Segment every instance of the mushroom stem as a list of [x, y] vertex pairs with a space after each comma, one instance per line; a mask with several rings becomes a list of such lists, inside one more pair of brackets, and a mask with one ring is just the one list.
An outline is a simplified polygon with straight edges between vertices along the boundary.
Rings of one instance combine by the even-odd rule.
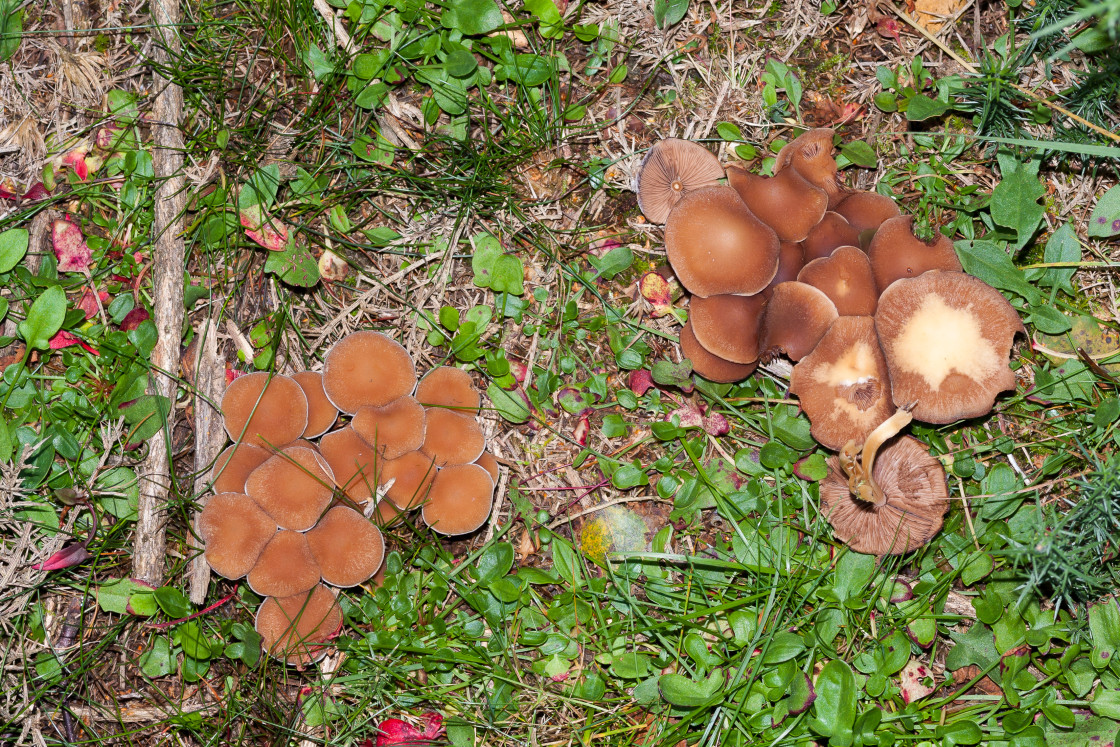
[[840, 466], [848, 479], [849, 490], [856, 499], [879, 506], [886, 504], [886, 497], [873, 478], [874, 460], [880, 447], [903, 428], [912, 421], [911, 406], [901, 408], [871, 432], [861, 447], [853, 440], [846, 443], [839, 455]]

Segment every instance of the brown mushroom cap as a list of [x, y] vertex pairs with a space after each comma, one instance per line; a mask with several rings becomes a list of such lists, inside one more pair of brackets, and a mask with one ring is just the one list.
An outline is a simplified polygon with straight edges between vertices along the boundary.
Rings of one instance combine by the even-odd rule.
[[218, 456], [210, 474], [215, 493], [244, 493], [248, 475], [271, 456], [272, 452], [265, 448], [246, 443], [230, 445]]
[[496, 486], [500, 473], [500, 465], [494, 456], [485, 450], [475, 463], [487, 470]]
[[312, 552], [319, 566], [322, 578], [326, 583], [342, 587], [351, 587], [368, 580], [381, 564], [384, 557], [384, 542], [380, 531], [376, 525], [351, 508], [340, 506], [331, 509], [306, 536]]
[[915, 419], [940, 424], [983, 415], [991, 410], [997, 393], [1015, 388], [1016, 379], [1008, 364], [1011, 347], [1016, 333], [1025, 333], [1025, 329], [1016, 311], [997, 290], [980, 280], [962, 272], [933, 270], [914, 278], [895, 281], [881, 295], [875, 318], [876, 328], [888, 366], [894, 402], [902, 406], [915, 403], [912, 412]]
[[324, 358], [323, 387], [330, 401], [343, 413], [354, 414], [362, 406], [381, 407], [402, 396], [412, 394], [417, 381], [415, 366], [407, 351], [398, 343], [381, 333], [370, 331], [359, 331], [350, 334], [338, 341]]
[[724, 176], [723, 168], [717, 158], [705, 148], [693, 142], [672, 138], [667, 138], [656, 143], [647, 154], [642, 163], [636, 186], [638, 205], [650, 223], [661, 224], [665, 222], [671, 210], [680, 200], [683, 195], [695, 189], [717, 185]]
[[800, 241], [806, 238], [811, 228], [820, 221], [828, 206], [828, 198], [825, 192], [811, 184], [794, 169], [783, 170], [772, 177], [762, 177], [735, 166], [727, 168], [728, 184], [737, 191], [752, 213], [774, 230], [780, 241]]
[[748, 364], [758, 360], [758, 331], [762, 313], [766, 303], [761, 294], [753, 296], [722, 295], [705, 298], [693, 297], [689, 304], [691, 329], [698, 342], [710, 353], [733, 363]]
[[408, 510], [421, 504], [426, 500], [433, 481], [437, 473], [437, 469], [432, 458], [419, 451], [413, 451], [393, 460], [385, 462], [381, 471], [381, 484], [387, 484], [390, 480], [394, 481], [384, 495], [399, 509]]
[[724, 186], [700, 188], [685, 195], [671, 213], [665, 227], [665, 239], [667, 256], [681, 284], [693, 294], [702, 297], [725, 294], [752, 295], [767, 287], [777, 270], [780, 245], [775, 232], [753, 215], [734, 189]]
[[834, 130], [830, 128], [817, 128], [806, 131], [782, 148], [775, 160], [774, 171], [778, 174], [790, 166], [811, 184], [824, 191], [828, 196], [830, 209], [837, 204], [846, 195], [839, 181], [837, 165], [832, 155], [833, 149]]
[[264, 548], [254, 566], [248, 573], [247, 580], [251, 589], [259, 595], [285, 597], [309, 590], [319, 582], [321, 572], [304, 533], [287, 530], [278, 531]]
[[385, 406], [376, 408], [367, 406], [360, 408], [353, 418], [351, 427], [369, 446], [373, 447], [386, 459], [394, 459], [410, 451], [416, 450], [424, 443], [426, 428], [426, 417], [425, 408], [412, 396], [403, 396]]
[[962, 267], [951, 240], [939, 232], [932, 243], [927, 243], [917, 238], [913, 233], [913, 216], [906, 215], [887, 220], [878, 228], [868, 248], [868, 255], [875, 281], [880, 289], [885, 289], [896, 280], [919, 275], [930, 270], [942, 270], [961, 271]]
[[436, 532], [447, 535], [460, 535], [473, 532], [485, 523], [492, 507], [494, 484], [486, 470], [473, 464], [451, 466], [441, 469], [432, 485], [428, 500], [424, 506], [422, 515], [426, 524]]
[[861, 234], [866, 231], [873, 231], [878, 229], [881, 224], [890, 219], [900, 215], [900, 211], [896, 203], [889, 197], [874, 192], [856, 191], [844, 198], [833, 210], [839, 214], [847, 220], [851, 227]]
[[290, 377], [259, 372], [238, 376], [226, 389], [221, 404], [224, 426], [232, 441], [264, 447], [285, 444], [301, 436], [307, 425], [308, 413], [307, 398], [298, 383]]
[[878, 293], [867, 255], [854, 246], [839, 247], [828, 257], [817, 259], [807, 264], [798, 275], [798, 281], [814, 286], [826, 294], [834, 304], [839, 316], [872, 316], [876, 309]]
[[306, 664], [321, 658], [328, 649], [322, 644], [340, 630], [343, 620], [341, 608], [332, 592], [320, 583], [307, 593], [302, 593], [283, 598], [268, 598], [261, 605], [255, 618], [255, 629], [262, 637], [262, 647], [269, 654], [290, 664]]
[[764, 313], [761, 328], [761, 355], [768, 358], [783, 354], [796, 362], [812, 351], [838, 315], [835, 305], [822, 291], [805, 283], [797, 282], [787, 282], [776, 286]]
[[205, 558], [215, 573], [230, 579], [240, 578], [251, 570], [265, 547], [277, 532], [277, 524], [247, 495], [236, 493], [219, 493], [208, 500], [198, 519], [198, 530], [205, 543]]
[[811, 432], [814, 438], [829, 449], [840, 450], [850, 439], [862, 444], [871, 432], [894, 412], [886, 363], [878, 343], [873, 319], [869, 316], [842, 316], [835, 320], [812, 352], [803, 358], [794, 366], [790, 381], [790, 392], [796, 395], [811, 423]]
[[351, 499], [358, 503], [363, 503], [368, 500], [378, 485], [384, 482], [380, 474], [386, 460], [382, 459], [371, 445], [357, 433], [353, 427], [345, 427], [326, 434], [320, 439], [320, 451], [334, 474], [336, 484], [346, 492]]
[[886, 497], [886, 503], [881, 506], [858, 500], [852, 496], [837, 457], [828, 459], [828, 475], [820, 484], [821, 511], [833, 527], [835, 535], [857, 552], [877, 555], [906, 553], [923, 546], [940, 530], [948, 505], [948, 492], [945, 474], [940, 462], [929, 454], [920, 442], [910, 436], [898, 436], [881, 449], [872, 469], [875, 482], [879, 484]]
[[327, 397], [322, 384], [322, 376], [320, 372], [305, 371], [296, 373], [291, 376], [303, 390], [308, 402], [308, 423], [302, 435], [306, 438], [316, 438], [329, 430], [336, 420], [338, 415], [338, 410]]
[[326, 461], [313, 450], [298, 446], [291, 446], [272, 456], [250, 474], [246, 486], [246, 491], [262, 509], [274, 519], [281, 528], [302, 532], [314, 526], [331, 502], [334, 478]]
[[415, 397], [424, 406], [451, 409], [461, 414], [476, 415], [480, 410], [481, 396], [468, 372], [452, 366], [443, 366], [432, 369], [418, 383]]
[[858, 246], [860, 242], [860, 232], [850, 225], [846, 219], [838, 213], [831, 211], [825, 213], [820, 222], [811, 229], [806, 239], [801, 242], [804, 252], [806, 262], [831, 255], [833, 251], [841, 246]]
[[694, 372], [706, 379], [719, 383], [730, 383], [740, 381], [751, 375], [757, 368], [757, 361], [747, 364], [740, 364], [725, 360], [706, 350], [695, 337], [690, 320], [681, 330], [679, 342], [682, 355], [691, 361]]
[[475, 417], [460, 414], [452, 410], [429, 408], [427, 412], [428, 425], [421, 451], [432, 458], [437, 466], [468, 464], [478, 459], [485, 449], [485, 435]]
[[782, 241], [780, 245], [779, 263], [778, 270], [768, 286], [757, 295], [768, 300], [772, 294], [774, 288], [780, 283], [794, 281], [805, 263], [805, 255], [801, 243]]

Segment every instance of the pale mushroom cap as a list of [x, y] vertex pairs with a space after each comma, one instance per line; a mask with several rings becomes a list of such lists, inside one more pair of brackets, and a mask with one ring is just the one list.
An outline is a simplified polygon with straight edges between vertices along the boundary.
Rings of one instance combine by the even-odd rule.
[[382, 407], [376, 408], [368, 406], [360, 408], [353, 418], [351, 427], [369, 446], [373, 447], [386, 459], [394, 459], [410, 451], [417, 450], [424, 442], [427, 421], [425, 409], [413, 396], [403, 396]]
[[308, 412], [307, 399], [300, 385], [290, 377], [260, 372], [242, 375], [232, 381], [226, 389], [221, 404], [224, 427], [232, 440], [263, 447], [284, 445], [301, 436], [306, 428]]
[[727, 169], [728, 184], [735, 189], [754, 215], [774, 230], [780, 240], [798, 242], [806, 238], [811, 230], [822, 218], [828, 207], [828, 199], [825, 192], [809, 183], [794, 169], [788, 169], [770, 177], [763, 177], [733, 166]]
[[381, 474], [381, 484], [386, 484], [391, 480], [395, 481], [384, 495], [400, 510], [408, 510], [421, 504], [427, 499], [430, 488], [438, 470], [431, 458], [419, 451], [408, 453], [397, 459], [385, 462]]
[[811, 285], [825, 293], [834, 304], [839, 316], [872, 316], [876, 309], [878, 294], [870, 263], [866, 254], [854, 246], [839, 247], [829, 256], [808, 262], [797, 277], [798, 281]]
[[724, 176], [723, 168], [718, 159], [705, 148], [693, 142], [672, 138], [667, 138], [656, 143], [647, 154], [642, 163], [636, 186], [639, 207], [650, 223], [661, 224], [665, 222], [671, 210], [687, 192], [703, 187], [716, 186]]
[[421, 451], [432, 458], [437, 466], [468, 464], [478, 459], [485, 449], [485, 435], [480, 425], [474, 417], [463, 415], [451, 410], [436, 408], [428, 408], [427, 413], [428, 425]]
[[437, 407], [451, 409], [461, 414], [475, 415], [479, 412], [481, 404], [481, 396], [468, 372], [452, 366], [443, 366], [430, 370], [418, 383], [415, 398], [426, 407]]
[[897, 279], [915, 277], [929, 270], [961, 271], [962, 267], [951, 240], [939, 232], [932, 243], [926, 243], [913, 235], [913, 216], [906, 215], [887, 220], [878, 228], [868, 248], [868, 255], [875, 282], [880, 289], [885, 289]]
[[875, 319], [876, 328], [888, 366], [894, 402], [902, 406], [914, 403], [913, 416], [920, 421], [942, 424], [984, 415], [992, 409], [997, 394], [1016, 387], [1016, 377], [1009, 367], [1009, 358], [1014, 336], [1026, 331], [1016, 311], [997, 290], [978, 279], [961, 272], [928, 271], [915, 278], [897, 280], [882, 293]]
[[859, 233], [877, 230], [881, 224], [890, 219], [900, 215], [900, 211], [896, 203], [889, 197], [872, 192], [856, 191], [844, 198], [833, 210], [839, 214]]
[[940, 462], [929, 454], [920, 442], [910, 436], [897, 436], [879, 450], [873, 468], [873, 478], [883, 491], [887, 502], [881, 507], [855, 499], [851, 494], [837, 457], [828, 459], [828, 475], [820, 484], [821, 512], [833, 527], [835, 535], [857, 552], [877, 555], [906, 553], [921, 547], [930, 541], [940, 529], [949, 504], [946, 477]]
[[830, 209], [836, 205], [846, 195], [839, 181], [837, 165], [833, 157], [833, 148], [834, 131], [830, 128], [817, 128], [806, 131], [782, 148], [775, 159], [774, 172], [779, 173], [789, 167], [798, 172], [803, 178], [816, 187], [825, 191], [828, 196]]
[[269, 458], [272, 452], [265, 448], [246, 443], [230, 445], [218, 456], [211, 472], [214, 493], [244, 493], [248, 476], [257, 467]]
[[302, 387], [308, 402], [308, 423], [302, 435], [306, 438], [316, 438], [329, 430], [336, 420], [338, 415], [338, 410], [327, 397], [322, 384], [322, 374], [318, 372], [304, 371], [290, 376]]
[[799, 282], [787, 282], [776, 286], [765, 310], [761, 327], [761, 356], [768, 357], [783, 354], [796, 362], [812, 351], [838, 315], [835, 305], [824, 293], [812, 286]]
[[667, 255], [675, 273], [683, 286], [696, 296], [730, 294], [753, 295], [767, 287], [777, 270], [780, 246], [775, 232], [753, 215], [734, 189], [724, 186], [701, 188], [685, 195], [671, 213], [665, 226], [665, 239]]
[[344, 489], [351, 498], [357, 502], [363, 502], [368, 499], [377, 485], [384, 482], [380, 474], [385, 460], [378, 455], [373, 446], [366, 442], [353, 428], [348, 426], [325, 434], [320, 440], [320, 451], [330, 466], [338, 486]]
[[893, 404], [886, 363], [878, 343], [873, 320], [870, 316], [843, 316], [835, 320], [812, 352], [803, 358], [794, 366], [790, 381], [790, 392], [796, 395], [811, 423], [811, 433], [818, 442], [830, 449], [839, 451], [850, 439], [861, 445], [874, 429], [893, 414], [896, 408]]
[[689, 307], [689, 319], [692, 331], [698, 342], [710, 353], [733, 363], [748, 364], [757, 360], [759, 352], [758, 333], [762, 314], [766, 301], [759, 295], [751, 296], [721, 295], [706, 298], [696, 297], [691, 299]]
[[333, 476], [327, 462], [313, 450], [293, 445], [272, 456], [252, 472], [247, 480], [246, 491], [260, 507], [274, 519], [281, 528], [304, 532], [313, 526], [330, 504], [333, 493]]
[[256, 615], [255, 629], [262, 637], [262, 647], [270, 655], [291, 664], [306, 664], [321, 658], [328, 650], [323, 644], [341, 629], [343, 618], [341, 608], [332, 592], [321, 584], [316, 586], [308, 593], [302, 593], [283, 598], [270, 597], [263, 602]]
[[757, 369], [757, 361], [747, 364], [740, 364], [725, 360], [708, 351], [698, 342], [692, 329], [691, 320], [681, 330], [679, 343], [682, 355], [691, 361], [694, 372], [706, 379], [719, 383], [731, 383], [743, 380], [752, 374]]
[[413, 361], [403, 346], [381, 333], [370, 331], [357, 331], [338, 341], [324, 358], [323, 385], [327, 396], [338, 409], [347, 414], [354, 414], [361, 406], [381, 407], [402, 396], [412, 394], [418, 379]]
[[832, 211], [825, 213], [820, 222], [810, 230], [809, 235], [801, 242], [806, 262], [831, 255], [834, 250], [842, 246], [858, 246], [860, 242], [860, 231], [856, 230], [841, 214]]
[[426, 524], [436, 532], [447, 535], [460, 535], [473, 532], [484, 524], [490, 512], [493, 500], [494, 484], [486, 470], [476, 464], [450, 466], [441, 470], [432, 485], [428, 501], [424, 506], [422, 515]]
[[248, 573], [247, 580], [250, 587], [257, 595], [285, 597], [307, 591], [319, 582], [321, 573], [305, 534], [288, 530], [278, 531], [264, 548], [254, 566]]
[[312, 552], [319, 566], [323, 581], [336, 586], [349, 587], [362, 583], [369, 579], [381, 564], [384, 557], [384, 543], [380, 530], [373, 523], [351, 508], [339, 506], [331, 509], [306, 536]]
[[230, 579], [240, 578], [251, 570], [265, 547], [277, 532], [277, 524], [247, 495], [235, 493], [220, 493], [210, 498], [198, 519], [198, 530], [205, 543], [205, 558], [215, 573]]
[[500, 474], [500, 466], [496, 458], [485, 450], [475, 463], [487, 470], [496, 485]]

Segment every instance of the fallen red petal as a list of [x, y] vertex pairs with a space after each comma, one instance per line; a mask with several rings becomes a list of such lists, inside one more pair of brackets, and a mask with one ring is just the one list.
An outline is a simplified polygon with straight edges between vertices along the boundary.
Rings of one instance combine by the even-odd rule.
[[58, 270], [64, 272], [88, 272], [92, 254], [79, 227], [69, 220], [55, 220], [52, 226], [52, 249], [58, 261]]

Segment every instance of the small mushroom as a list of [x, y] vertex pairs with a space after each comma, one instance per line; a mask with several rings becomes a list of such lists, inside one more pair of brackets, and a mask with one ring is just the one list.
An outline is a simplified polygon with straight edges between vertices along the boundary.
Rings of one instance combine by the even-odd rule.
[[748, 364], [757, 360], [759, 351], [758, 338], [759, 323], [766, 301], [760, 296], [719, 295], [705, 298], [695, 297], [691, 299], [689, 307], [689, 319], [691, 329], [697, 340], [707, 351], [725, 360], [740, 364]]
[[314, 526], [331, 502], [334, 478], [327, 462], [314, 450], [294, 445], [285, 449], [272, 456], [250, 474], [246, 486], [246, 491], [261, 508], [272, 517], [281, 528], [303, 532]]
[[811, 423], [811, 433], [818, 442], [830, 449], [839, 450], [851, 439], [862, 444], [874, 429], [891, 416], [894, 411], [886, 363], [879, 347], [873, 319], [869, 316], [842, 316], [834, 321], [813, 351], [799, 361], [793, 368], [790, 381], [790, 392], [797, 396]]
[[656, 143], [649, 151], [643, 160], [637, 180], [636, 189], [639, 207], [650, 222], [656, 224], [664, 224], [673, 207], [689, 192], [703, 187], [717, 186], [724, 175], [724, 170], [718, 159], [705, 148], [693, 142], [672, 138], [667, 138]]
[[797, 277], [798, 281], [808, 284], [824, 292], [834, 304], [839, 316], [871, 316], [875, 312], [878, 294], [870, 263], [866, 254], [854, 246], [839, 247], [829, 256], [808, 262]]
[[693, 369], [697, 374], [708, 380], [719, 383], [730, 383], [740, 381], [751, 375], [757, 369], [757, 361], [747, 364], [740, 364], [725, 360], [706, 350], [698, 341], [693, 331], [690, 320], [681, 330], [679, 341], [682, 356], [691, 361]]
[[334, 586], [351, 587], [364, 582], [370, 578], [380, 566], [384, 557], [384, 542], [380, 531], [376, 525], [351, 508], [338, 506], [329, 510], [316, 526], [307, 533], [307, 540], [320, 569], [323, 581]]
[[951, 240], [939, 232], [930, 243], [916, 237], [913, 232], [913, 216], [906, 215], [887, 220], [878, 228], [868, 248], [868, 256], [876, 284], [881, 289], [885, 289], [897, 279], [915, 277], [929, 270], [944, 270], [961, 271], [962, 267]]
[[322, 645], [341, 629], [343, 622], [342, 610], [334, 594], [322, 584], [316, 586], [309, 592], [301, 593], [288, 597], [266, 599], [259, 609], [255, 621], [255, 628], [262, 638], [262, 647], [270, 655], [291, 664], [306, 664], [318, 660], [327, 652], [327, 647]]
[[693, 294], [702, 297], [725, 294], [753, 295], [766, 288], [777, 271], [780, 243], [774, 231], [754, 216], [733, 188], [724, 186], [704, 188], [689, 192], [680, 200], [669, 216], [665, 228], [665, 244], [668, 258], [681, 284]]
[[403, 396], [382, 407], [373, 407], [367, 406], [360, 408], [353, 418], [351, 427], [368, 445], [373, 447], [386, 459], [394, 459], [410, 451], [416, 450], [424, 443], [427, 421], [425, 409], [413, 396]]
[[897, 436], [883, 447], [873, 465], [874, 482], [881, 488], [883, 500], [878, 504], [855, 497], [842, 467], [842, 457], [828, 459], [828, 475], [820, 484], [821, 511], [833, 527], [835, 535], [857, 552], [877, 555], [900, 554], [915, 550], [930, 541], [941, 528], [948, 505], [948, 491], [944, 470], [937, 459], [928, 454], [920, 442], [910, 436]]
[[772, 177], [763, 177], [734, 166], [727, 168], [728, 184], [735, 189], [752, 213], [764, 223], [773, 229], [781, 241], [800, 241], [806, 238], [811, 230], [822, 218], [828, 207], [828, 198], [825, 192], [811, 184], [794, 169], [783, 170]]
[[485, 450], [482, 455], [474, 463], [486, 469], [496, 486], [500, 473], [500, 465], [494, 456]]
[[341, 411], [352, 415], [362, 406], [381, 407], [402, 396], [412, 394], [417, 382], [416, 370], [412, 360], [405, 348], [387, 336], [374, 331], [359, 331], [348, 335], [337, 342], [324, 358], [323, 387], [330, 401]]
[[775, 159], [774, 172], [778, 174], [791, 167], [812, 185], [824, 191], [828, 196], [829, 210], [839, 203], [846, 194], [839, 181], [837, 165], [832, 155], [835, 131], [830, 128], [817, 128], [806, 131], [782, 148]]
[[920, 421], [942, 424], [984, 415], [992, 409], [997, 393], [1015, 388], [1016, 377], [1009, 367], [1009, 357], [1014, 336], [1026, 331], [1016, 311], [997, 290], [980, 280], [962, 272], [933, 270], [911, 279], [898, 279], [882, 293], [875, 317], [876, 328], [888, 366], [894, 401], [898, 404], [914, 403], [913, 416]]
[[303, 390], [308, 402], [308, 423], [303, 434], [303, 438], [316, 438], [327, 432], [337, 419], [338, 411], [327, 397], [322, 384], [322, 374], [318, 372], [304, 371], [296, 373], [291, 376]]
[[268, 449], [245, 443], [228, 446], [217, 458], [211, 472], [214, 493], [244, 493], [247, 479], [251, 472], [270, 457], [271, 453]]
[[367, 502], [378, 485], [385, 460], [380, 457], [372, 445], [359, 435], [353, 427], [345, 427], [326, 434], [320, 439], [320, 451], [330, 466], [335, 478], [335, 483], [356, 503]]
[[421, 451], [433, 459], [436, 466], [457, 465], [468, 464], [478, 459], [485, 449], [485, 435], [476, 419], [451, 410], [436, 408], [427, 408], [427, 428]]
[[461, 414], [475, 415], [480, 411], [481, 397], [479, 392], [475, 387], [470, 374], [463, 370], [452, 366], [443, 366], [432, 369], [418, 383], [415, 398], [426, 407], [439, 407], [453, 410]]
[[245, 575], [254, 567], [262, 551], [277, 532], [277, 523], [267, 514], [247, 495], [236, 493], [219, 493], [209, 499], [198, 520], [198, 529], [205, 543], [205, 558], [215, 573], [227, 578], [236, 579]]
[[426, 524], [436, 532], [447, 535], [462, 535], [475, 531], [486, 521], [492, 506], [494, 483], [485, 469], [475, 464], [449, 466], [441, 470], [434, 481], [422, 514]]
[[839, 214], [847, 220], [851, 227], [861, 234], [878, 229], [883, 222], [900, 215], [900, 211], [896, 203], [889, 197], [874, 192], [856, 191], [844, 198], [833, 210]]
[[808, 284], [799, 282], [787, 282], [776, 286], [766, 308], [761, 325], [761, 357], [768, 359], [783, 354], [796, 362], [812, 351], [838, 316], [835, 305], [822, 291]]
[[416, 507], [425, 501], [438, 470], [432, 458], [419, 451], [413, 451], [393, 460], [384, 462], [380, 475], [382, 484], [392, 483], [384, 495], [400, 510], [408, 510]]
[[308, 412], [307, 398], [298, 383], [290, 377], [259, 372], [239, 376], [226, 388], [221, 405], [225, 429], [233, 441], [264, 447], [286, 444], [301, 436], [307, 426]]
[[248, 573], [247, 580], [250, 587], [257, 595], [285, 597], [307, 591], [319, 583], [321, 572], [304, 533], [287, 530], [278, 531], [264, 548], [254, 566]]
[[825, 213], [820, 222], [810, 230], [809, 235], [801, 242], [804, 252], [805, 262], [810, 262], [816, 259], [829, 256], [836, 249], [842, 246], [858, 246], [860, 242], [860, 231], [856, 230], [841, 214], [832, 211]]

